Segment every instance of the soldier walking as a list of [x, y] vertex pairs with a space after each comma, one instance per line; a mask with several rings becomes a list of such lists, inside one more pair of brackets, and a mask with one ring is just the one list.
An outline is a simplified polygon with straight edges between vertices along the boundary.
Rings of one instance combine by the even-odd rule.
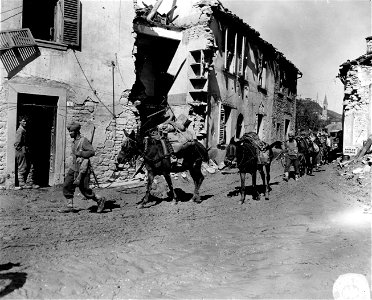
[[105, 198], [97, 195], [93, 191], [89, 186], [90, 175], [91, 171], [90, 167], [87, 167], [87, 163], [90, 164], [89, 159], [95, 155], [95, 152], [91, 142], [80, 134], [80, 129], [81, 127], [79, 123], [73, 122], [67, 128], [72, 139], [73, 139], [71, 151], [72, 161], [64, 181], [63, 190], [63, 194], [67, 201], [65, 209], [58, 210], [62, 213], [74, 212], [73, 203], [74, 192], [77, 186], [78, 186], [83, 196], [96, 202], [97, 202], [97, 213], [101, 213], [103, 211], [105, 203]]

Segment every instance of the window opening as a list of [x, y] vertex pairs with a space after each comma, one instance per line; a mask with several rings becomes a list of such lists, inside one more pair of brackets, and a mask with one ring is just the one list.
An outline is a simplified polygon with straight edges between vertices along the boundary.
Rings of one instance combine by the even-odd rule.
[[285, 122], [285, 137], [287, 138], [289, 128], [290, 122], [290, 120], [286, 119]]
[[60, 43], [73, 46], [79, 46], [80, 42], [80, 0], [36, 0], [38, 1], [23, 0], [23, 8], [22, 27], [30, 29], [34, 38], [36, 39]]
[[256, 132], [259, 136], [260, 138], [261, 128], [262, 130], [261, 126], [262, 128], [263, 115], [261, 114], [257, 114], [256, 117], [256, 122], [257, 126], [256, 128]]

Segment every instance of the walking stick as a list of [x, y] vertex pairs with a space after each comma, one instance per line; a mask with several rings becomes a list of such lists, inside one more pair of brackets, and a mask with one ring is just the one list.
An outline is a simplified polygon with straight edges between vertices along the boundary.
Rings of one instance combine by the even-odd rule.
[[[89, 166], [91, 173], [92, 173], [95, 180], [95, 182], [98, 188], [100, 188], [98, 180], [91, 164], [89, 162]], [[92, 145], [93, 141], [93, 140], [95, 132], [95, 127], [94, 125], [93, 130], [90, 142], [91, 142]]]

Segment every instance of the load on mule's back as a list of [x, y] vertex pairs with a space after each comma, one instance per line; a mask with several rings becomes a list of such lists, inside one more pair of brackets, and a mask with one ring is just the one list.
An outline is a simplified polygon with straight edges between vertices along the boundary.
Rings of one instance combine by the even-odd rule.
[[172, 111], [169, 118], [158, 126], [160, 132], [162, 136], [168, 140], [172, 147], [172, 153], [175, 157], [179, 158], [178, 163], [181, 165], [183, 161], [181, 160], [185, 150], [190, 146], [195, 144], [195, 140], [194, 136], [191, 131], [187, 129], [191, 122], [183, 113], [176, 120]]

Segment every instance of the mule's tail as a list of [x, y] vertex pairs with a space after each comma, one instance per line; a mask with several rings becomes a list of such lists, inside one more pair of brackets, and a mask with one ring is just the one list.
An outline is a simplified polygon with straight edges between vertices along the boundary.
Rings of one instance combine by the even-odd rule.
[[205, 146], [198, 141], [195, 141], [194, 147], [195, 145], [195, 150], [198, 155], [202, 160], [202, 161], [207, 162], [209, 161], [208, 152], [208, 151]]

